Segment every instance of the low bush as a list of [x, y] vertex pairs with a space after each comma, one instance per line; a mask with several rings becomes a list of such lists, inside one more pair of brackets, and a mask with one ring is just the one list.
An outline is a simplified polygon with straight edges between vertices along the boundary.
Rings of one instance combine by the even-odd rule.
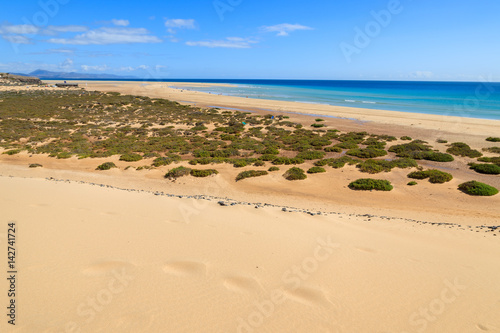
[[291, 181], [296, 180], [302, 180], [307, 178], [307, 175], [305, 174], [303, 169], [296, 167], [292, 167], [283, 174], [283, 177], [286, 179]]
[[432, 169], [430, 170], [420, 171], [416, 171], [411, 173], [407, 175], [409, 178], [418, 179], [424, 179], [429, 178], [430, 183], [444, 183], [452, 180], [453, 178], [451, 174], [438, 170]]
[[307, 173], [312, 174], [319, 173], [323, 173], [327, 171], [324, 168], [317, 166], [314, 167], [311, 167], [307, 172]]
[[43, 167], [43, 165], [36, 163], [32, 164], [29, 164], [29, 168], [32, 168]]
[[317, 122], [322, 122], [325, 120], [323, 119], [318, 118], [314, 120]]
[[67, 159], [71, 157], [73, 155], [69, 152], [61, 152], [56, 155], [57, 160], [58, 159]]
[[482, 157], [478, 158], [478, 161], [483, 162], [489, 163], [493, 163], [500, 166], [500, 157]]
[[247, 162], [244, 160], [236, 160], [235, 162], [234, 160], [233, 166], [237, 168], [243, 167], [247, 166]]
[[490, 147], [488, 148], [483, 148], [483, 152], [484, 151], [492, 153], [500, 154], [500, 147]]
[[273, 166], [269, 168], [268, 171], [271, 172], [278, 171], [280, 170], [279, 167]]
[[168, 165], [169, 165], [173, 162], [178, 161], [181, 159], [180, 156], [174, 155], [172, 154], [171, 156], [163, 157], [159, 157], [154, 160], [152, 164], [152, 166], [157, 167]]
[[409, 186], [413, 186], [417, 185], [417, 182], [413, 181], [411, 181], [406, 184]]
[[297, 154], [296, 157], [297, 158], [305, 160], [309, 160], [322, 159], [325, 155], [325, 153], [321, 151], [305, 151]]
[[462, 142], [455, 142], [450, 145], [450, 148], [447, 149], [447, 152], [453, 155], [458, 156], [475, 158], [483, 156], [482, 155], [482, 153], [476, 150], [471, 149], [470, 146]]
[[495, 164], [483, 164], [469, 163], [470, 169], [471, 169], [479, 173], [496, 175], [500, 174], [500, 166], [499, 166]]
[[191, 176], [198, 177], [206, 177], [220, 173], [217, 170], [213, 169], [197, 170], [199, 169], [192, 169], [190, 172]]
[[167, 178], [173, 179], [189, 175], [192, 169], [181, 166], [170, 170], [166, 173], [164, 177]]
[[358, 144], [354, 141], [345, 141], [335, 145], [334, 147], [338, 147], [342, 149], [354, 149], [359, 148]]
[[369, 158], [373, 158], [387, 155], [386, 151], [382, 149], [370, 148], [365, 148], [363, 149], [351, 149], [346, 152], [347, 155], [354, 156], [360, 158], [366, 159]]
[[436, 142], [439, 143], [448, 143], [448, 141], [443, 139], [437, 139]]
[[120, 156], [120, 161], [133, 162], [137, 161], [142, 160], [142, 156], [136, 153], [127, 153], [129, 154], [124, 154]]
[[268, 172], [267, 171], [259, 170], [247, 170], [249, 171], [244, 171], [239, 173], [236, 178], [236, 182], [237, 181], [247, 178], [263, 176], [268, 174]]
[[486, 184], [480, 182], [474, 181], [469, 181], [459, 185], [458, 189], [467, 194], [477, 196], [491, 196], [495, 195], [499, 192], [496, 188]]
[[383, 172], [387, 172], [391, 171], [395, 167], [404, 169], [405, 168], [417, 167], [418, 165], [415, 160], [407, 158], [403, 158], [395, 160], [390, 161], [382, 160], [367, 160], [359, 163], [357, 167], [359, 168], [361, 172], [364, 172], [373, 174]]
[[486, 140], [486, 141], [493, 142], [500, 142], [500, 137], [488, 137]]
[[14, 150], [10, 150], [3, 152], [3, 154], [12, 155], [13, 155], [17, 154], [21, 152], [21, 150], [17, 149], [12, 149]]
[[112, 162], [106, 162], [102, 164], [97, 167], [96, 170], [108, 170], [112, 168], [116, 168], [117, 166]]
[[408, 136], [404, 136], [400, 138], [401, 140], [410, 141], [412, 140], [412, 138]]
[[257, 161], [252, 165], [257, 166], [264, 166], [265, 164], [265, 162], [263, 161]]
[[393, 189], [393, 187], [389, 181], [385, 180], [374, 179], [366, 178], [362, 178], [364, 179], [359, 179], [350, 183], [348, 187], [353, 190], [366, 190], [389, 191]]
[[444, 153], [438, 152], [425, 152], [422, 159], [439, 162], [450, 162], [454, 161], [454, 159], [452, 155]]
[[324, 151], [327, 152], [335, 152], [339, 153], [342, 152], [342, 148], [341, 148], [337, 146], [332, 146], [324, 148]]
[[323, 124], [317, 123], [313, 123], [311, 126], [315, 128], [319, 128], [324, 127], [326, 126]]

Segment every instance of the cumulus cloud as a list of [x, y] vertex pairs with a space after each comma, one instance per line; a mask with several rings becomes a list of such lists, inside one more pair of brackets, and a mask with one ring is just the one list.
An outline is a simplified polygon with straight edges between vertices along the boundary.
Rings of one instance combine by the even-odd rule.
[[129, 25], [130, 24], [129, 20], [119, 19], [112, 19], [112, 23], [117, 26], [120, 26], [125, 27]]
[[176, 31], [176, 29], [194, 29], [196, 28], [194, 19], [167, 19], [165, 22], [165, 27], [167, 27], [169, 33], [174, 34]]
[[11, 43], [16, 44], [30, 44], [32, 43], [30, 38], [20, 35], [4, 35], [1, 37]]
[[106, 65], [81, 65], [82, 70], [86, 72], [91, 71], [105, 71], [109, 69], [111, 69]]
[[285, 24], [280, 24], [272, 26], [265, 26], [260, 29], [264, 32], [276, 32], [278, 37], [279, 36], [287, 36], [292, 32], [299, 30], [313, 30], [313, 28], [306, 26], [298, 24], [293, 24], [283, 23]]
[[71, 38], [53, 38], [48, 40], [48, 42], [56, 44], [90, 45], [126, 44], [135, 43], [160, 43], [161, 41], [158, 37], [151, 35], [147, 29], [141, 28], [117, 28], [119, 27], [107, 28], [105, 27], [89, 31]]
[[191, 46], [196, 46], [212, 48], [251, 48], [251, 45], [257, 43], [257, 41], [248, 38], [232, 37], [227, 37], [226, 39], [222, 40], [198, 41], [190, 41], [186, 42], [186, 45]]
[[33, 25], [26, 24], [20, 25], [2, 24], [4, 25], [0, 25], [0, 34], [35, 34], [39, 32], [40, 30], [39, 28]]

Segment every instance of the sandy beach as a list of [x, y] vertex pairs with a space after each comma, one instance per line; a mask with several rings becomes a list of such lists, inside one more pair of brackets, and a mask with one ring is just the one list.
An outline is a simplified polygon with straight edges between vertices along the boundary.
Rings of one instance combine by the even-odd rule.
[[[128, 163], [117, 158], [55, 159], [46, 155], [22, 153], [13, 155], [0, 154], [0, 209], [3, 220], [0, 243], [7, 244], [7, 222], [15, 222], [18, 271], [17, 326], [0, 322], [1, 332], [387, 332], [394, 333], [431, 332], [500, 332], [500, 290], [498, 260], [500, 256], [500, 196], [472, 197], [457, 190], [457, 185], [472, 178], [500, 188], [500, 177], [475, 173], [468, 169], [469, 158], [458, 158], [442, 167], [432, 161], [421, 161], [421, 166], [453, 172], [453, 181], [439, 185], [423, 182], [416, 187], [406, 186], [408, 170], [399, 169], [371, 177], [390, 180], [395, 188], [390, 193], [351, 191], [346, 185], [361, 176], [355, 166], [349, 166], [320, 174], [293, 185], [279, 174], [238, 182], [233, 181], [240, 170], [228, 165], [216, 166], [220, 173], [206, 179], [187, 177], [172, 181], [162, 177], [172, 166], [140, 171], [124, 167], [146, 165], [150, 160]], [[500, 121], [348, 108], [214, 95], [195, 91], [197, 85], [166, 83], [76, 81], [84, 89], [169, 99], [191, 105], [246, 110], [259, 114], [287, 114], [291, 120], [308, 126], [314, 122], [314, 115], [322, 115], [330, 128], [425, 139], [442, 152], [446, 150], [445, 144], [436, 143], [437, 139], [466, 142], [475, 150], [497, 145], [484, 138], [499, 135]], [[96, 165], [111, 160], [119, 167], [105, 172], [96, 171]], [[6, 305], [9, 281], [2, 278], [0, 302]], [[28, 168], [31, 163], [43, 164], [43, 168]]]

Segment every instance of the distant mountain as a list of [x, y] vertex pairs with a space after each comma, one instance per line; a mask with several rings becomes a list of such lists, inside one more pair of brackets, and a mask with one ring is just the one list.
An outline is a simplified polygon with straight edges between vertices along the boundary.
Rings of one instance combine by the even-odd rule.
[[100, 74], [83, 73], [69, 72], [54, 72], [43, 70], [36, 70], [28, 74], [22, 74], [27, 75], [49, 80], [52, 79], [137, 79], [137, 77], [131, 76], [122, 76], [110, 74], [104, 74], [106, 73]]

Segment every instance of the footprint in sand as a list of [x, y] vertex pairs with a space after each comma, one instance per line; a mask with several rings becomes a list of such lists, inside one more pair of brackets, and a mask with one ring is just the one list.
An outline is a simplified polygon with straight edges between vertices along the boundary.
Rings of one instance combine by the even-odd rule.
[[482, 331], [490, 331], [490, 328], [484, 325], [478, 323], [477, 325], [476, 323], [476, 328]]
[[285, 296], [291, 300], [307, 305], [311, 306], [320, 305], [325, 305], [329, 304], [334, 305], [334, 303], [328, 299], [327, 295], [321, 290], [313, 288], [305, 287], [301, 287], [291, 290], [285, 290], [284, 292]]
[[93, 264], [87, 267], [82, 270], [83, 274], [90, 276], [100, 276], [108, 274], [114, 271], [119, 271], [125, 268], [131, 268], [135, 265], [127, 262], [117, 261], [104, 261], [97, 263]]
[[374, 249], [363, 247], [354, 247], [359, 251], [369, 253], [378, 253], [378, 251]]
[[231, 291], [239, 293], [244, 293], [251, 292], [257, 290], [261, 288], [260, 284], [254, 279], [240, 276], [233, 276], [223, 279], [223, 283], [224, 287]]
[[207, 265], [203, 263], [198, 262], [186, 261], [177, 261], [173, 262], [166, 263], [163, 267], [163, 271], [168, 274], [176, 275], [180, 276], [199, 275], [205, 275], [207, 271]]

